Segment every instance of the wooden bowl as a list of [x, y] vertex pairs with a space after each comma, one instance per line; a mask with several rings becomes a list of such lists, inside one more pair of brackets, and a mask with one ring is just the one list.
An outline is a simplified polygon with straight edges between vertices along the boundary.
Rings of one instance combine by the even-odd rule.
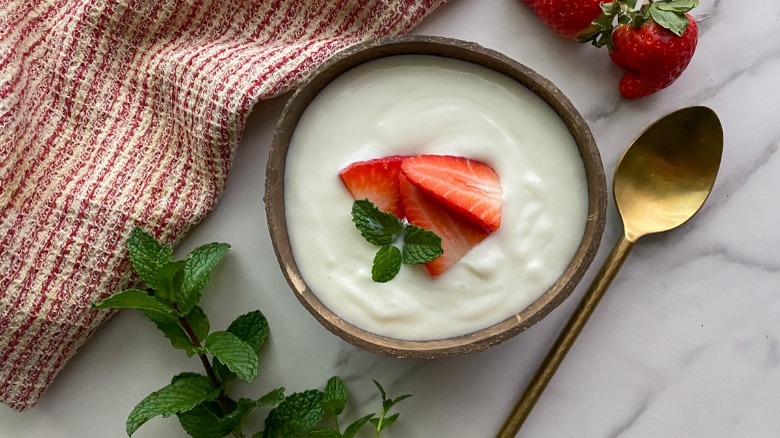
[[[396, 36], [359, 44], [337, 54], [313, 72], [301, 85], [289, 100], [278, 123], [271, 148], [267, 166], [264, 197], [268, 224], [275, 252], [282, 271], [297, 298], [310, 313], [329, 330], [355, 346], [373, 352], [400, 358], [431, 358], [480, 351], [510, 338], [539, 321], [569, 296], [591, 263], [597, 251], [605, 223], [607, 201], [605, 176], [597, 147], [587, 124], [563, 93], [549, 81], [525, 66], [499, 53], [474, 44], [447, 38], [419, 36]], [[289, 239], [285, 214], [284, 181], [286, 155], [290, 141], [299, 119], [309, 104], [323, 88], [342, 73], [365, 62], [389, 56], [409, 54], [431, 55], [462, 60], [488, 68], [512, 78], [539, 96], [558, 114], [570, 131], [579, 149], [584, 165], [588, 188], [588, 212], [584, 234], [573, 258], [555, 283], [528, 307], [517, 314], [497, 324], [469, 334], [440, 340], [424, 341], [407, 341], [388, 338], [367, 332], [343, 320], [326, 307], [309, 288], [300, 273], [294, 258]]]

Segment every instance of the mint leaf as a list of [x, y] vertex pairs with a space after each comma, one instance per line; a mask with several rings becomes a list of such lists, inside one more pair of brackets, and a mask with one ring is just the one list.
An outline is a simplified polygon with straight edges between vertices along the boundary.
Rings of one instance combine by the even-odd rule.
[[174, 348], [186, 351], [187, 355], [191, 356], [197, 352], [197, 348], [192, 343], [189, 337], [179, 323], [177, 316], [165, 315], [158, 314], [151, 312], [143, 311], [144, 315], [155, 324], [156, 327], [163, 333], [165, 337], [169, 339]]
[[185, 317], [199, 341], [205, 340], [209, 333], [210, 327], [209, 321], [203, 310], [198, 306], [194, 306], [191, 310]]
[[219, 405], [212, 401], [202, 403], [191, 410], [177, 415], [182, 426], [189, 435], [195, 438], [220, 438], [240, 428], [253, 409], [259, 407], [278, 404], [284, 400], [284, 388], [279, 388], [269, 392], [258, 400], [243, 398], [239, 399], [232, 410], [222, 417]]
[[345, 430], [343, 434], [343, 438], [354, 438], [362, 427], [370, 421], [376, 414], [369, 414], [355, 421], [348, 426]]
[[137, 226], [132, 231], [127, 242], [127, 246], [131, 263], [134, 269], [139, 275], [144, 283], [148, 286], [153, 287], [156, 283], [158, 270], [161, 266], [170, 261], [173, 253], [172, 247], [169, 245], [162, 246], [152, 235]]
[[239, 425], [243, 423], [245, 419], [252, 410], [258, 406], [253, 400], [244, 398], [238, 400], [236, 408], [227, 415], [225, 416], [224, 420], [228, 421], [234, 425], [234, 428]]
[[236, 374], [232, 371], [215, 356], [212, 361], [212, 366], [217, 377], [221, 383], [224, 388], [228, 382], [236, 378]]
[[387, 398], [385, 390], [379, 382], [375, 380], [371, 380], [375, 385], [380, 393], [382, 401], [383, 406], [388, 399]]
[[167, 417], [173, 414], [188, 411], [204, 401], [216, 398], [219, 391], [212, 388], [208, 378], [202, 375], [190, 374], [150, 394], [135, 406], [128, 417], [126, 424], [126, 432], [130, 436], [143, 424], [150, 419], [157, 416]]
[[321, 403], [326, 414], [336, 416], [341, 414], [346, 406], [347, 399], [347, 386], [343, 379], [337, 376], [335, 376], [329, 379], [324, 390], [324, 397]]
[[387, 400], [383, 402], [383, 409], [387, 411], [388, 411], [395, 405], [401, 401], [411, 397], [411, 394], [407, 394], [395, 398], [391, 400]]
[[[233, 321], [226, 331], [233, 334], [245, 342], [257, 352], [266, 341], [269, 331], [268, 323], [261, 311], [257, 310], [240, 316]], [[223, 384], [233, 379], [236, 375], [231, 370], [215, 357], [213, 361], [213, 366], [215, 373]]]
[[269, 326], [267, 320], [260, 310], [256, 310], [240, 316], [233, 321], [227, 329], [227, 332], [232, 333], [252, 347], [255, 351], [259, 350], [266, 340], [269, 332]]
[[149, 295], [147, 292], [135, 289], [129, 289], [113, 295], [101, 301], [92, 304], [92, 308], [101, 309], [111, 309], [128, 308], [137, 309], [164, 315], [175, 315], [176, 311], [168, 305]]
[[238, 428], [242, 424], [243, 424], [250, 412], [258, 406], [256, 402], [250, 399], [242, 398], [238, 400], [236, 408], [223, 418], [222, 421], [232, 425], [234, 429]]
[[324, 396], [323, 392], [316, 390], [308, 390], [302, 392], [291, 394], [278, 406], [270, 411], [265, 422], [265, 429], [262, 434], [262, 438], [290, 438], [299, 436], [313, 430], [325, 415], [320, 403]]
[[222, 416], [220, 405], [214, 402], [207, 402], [186, 413], [178, 414], [183, 427], [191, 436], [196, 437], [205, 435], [210, 436], [223, 436], [236, 430], [240, 430], [241, 426], [253, 409], [259, 406], [254, 400], [243, 398], [234, 403], [234, 406], [230, 412]]
[[372, 269], [372, 279], [376, 282], [386, 282], [394, 278], [400, 270], [402, 262], [402, 257], [401, 250], [391, 244], [387, 244], [378, 251], [374, 259]]
[[211, 243], [199, 247], [192, 251], [188, 256], [184, 264], [183, 271], [183, 277], [181, 289], [176, 296], [176, 301], [182, 312], [186, 314], [200, 299], [202, 289], [203, 289], [208, 281], [210, 274], [224, 255], [227, 253], [230, 247], [224, 243]]
[[221, 438], [231, 433], [240, 423], [233, 424], [233, 421], [220, 418], [203, 403], [188, 411], [176, 414], [183, 429], [193, 438]]
[[657, 5], [655, 2], [650, 7], [649, 12], [653, 20], [661, 26], [669, 30], [678, 36], [682, 36], [687, 28], [689, 21], [686, 15], [679, 13], [661, 9]]
[[399, 219], [393, 214], [380, 211], [373, 203], [366, 199], [364, 200], [358, 200], [353, 203], [352, 212], [353, 221], [361, 234], [368, 242], [378, 246], [388, 245], [394, 241], [403, 231], [403, 225]]
[[[172, 345], [176, 348], [185, 351], [189, 357], [202, 350], [195, 346], [182, 326], [181, 326], [177, 316], [155, 314], [150, 312], [144, 312], [145, 316], [152, 321], [163, 334], [170, 340]], [[208, 335], [210, 328], [208, 318], [200, 307], [195, 306], [185, 318], [192, 328], [194, 333], [199, 341], [204, 340]]]
[[[264, 343], [267, 338], [269, 331], [268, 322], [262, 313], [258, 310], [240, 316], [230, 324], [226, 331], [235, 335], [240, 339], [245, 342], [257, 352]], [[215, 357], [213, 363], [214, 370], [223, 385], [237, 376]]]
[[418, 264], [430, 262], [441, 256], [444, 253], [441, 245], [441, 238], [434, 233], [426, 229], [412, 225], [407, 225], [404, 234], [404, 242], [402, 258], [404, 264]]
[[273, 390], [269, 392], [260, 398], [254, 401], [255, 405], [258, 407], [267, 406], [271, 406], [276, 405], [284, 401], [285, 397], [284, 393], [286, 388], [282, 387]]
[[218, 331], [210, 334], [205, 340], [204, 346], [205, 350], [213, 355], [231, 371], [235, 373], [238, 377], [247, 382], [251, 382], [256, 376], [258, 371], [258, 358], [256, 353], [253, 348], [233, 334], [222, 331]]
[[342, 434], [337, 431], [333, 429], [315, 429], [309, 432], [305, 435], [310, 438], [343, 438]]
[[161, 266], [158, 270], [156, 283], [150, 286], [155, 287], [155, 293], [158, 297], [168, 301], [175, 299], [180, 293], [183, 276], [183, 271], [184, 261], [171, 261]]
[[180, 380], [193, 379], [191, 378], [197, 379], [203, 377], [207, 377], [202, 374], [194, 372], [181, 372], [181, 373], [174, 375], [171, 380], [171, 384], [175, 383]]

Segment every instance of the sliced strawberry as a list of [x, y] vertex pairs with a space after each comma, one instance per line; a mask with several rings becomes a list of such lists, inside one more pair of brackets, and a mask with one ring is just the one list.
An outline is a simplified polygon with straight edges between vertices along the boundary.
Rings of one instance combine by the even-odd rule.
[[404, 159], [401, 165], [401, 173], [411, 183], [439, 201], [448, 208], [477, 225], [492, 231], [500, 227], [502, 207], [502, 186], [498, 175], [490, 166], [479, 161], [461, 157], [442, 155], [420, 155]]
[[341, 179], [355, 200], [367, 199], [382, 211], [390, 212], [403, 219], [403, 211], [399, 189], [399, 176], [401, 163], [404, 157], [398, 156], [391, 156], [354, 163], [343, 169], [339, 174]]
[[400, 180], [400, 189], [403, 205], [407, 220], [412, 224], [428, 229], [438, 235], [442, 240], [443, 255], [431, 262], [425, 264], [430, 276], [436, 277], [448, 269], [457, 262], [470, 250], [487, 236], [490, 232], [483, 227], [472, 223], [444, 208], [441, 203], [412, 184], [401, 175]]

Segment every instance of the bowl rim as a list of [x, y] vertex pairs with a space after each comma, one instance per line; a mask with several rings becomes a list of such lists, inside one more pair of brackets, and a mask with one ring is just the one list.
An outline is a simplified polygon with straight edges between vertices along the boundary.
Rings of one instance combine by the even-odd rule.
[[[364, 350], [399, 358], [433, 358], [481, 351], [506, 340], [525, 330], [546, 316], [570, 295], [580, 281], [596, 255], [605, 226], [607, 203], [606, 180], [600, 154], [588, 125], [566, 96], [548, 80], [524, 65], [500, 53], [477, 44], [450, 38], [433, 36], [407, 35], [381, 38], [354, 45], [336, 54], [309, 74], [289, 99], [282, 112], [275, 130], [266, 167], [264, 200], [268, 226], [275, 254], [284, 276], [297, 299], [325, 328], [350, 343]], [[489, 327], [464, 335], [439, 340], [419, 341], [400, 340], [370, 333], [342, 319], [323, 304], [309, 288], [300, 273], [294, 258], [287, 230], [284, 195], [284, 175], [287, 151], [295, 128], [302, 114], [319, 92], [334, 79], [352, 68], [369, 61], [394, 55], [430, 55], [456, 59], [477, 64], [510, 77], [542, 98], [561, 118], [571, 133], [580, 152], [585, 170], [588, 190], [588, 212], [583, 237], [572, 259], [553, 285], [529, 306], [518, 313]]]

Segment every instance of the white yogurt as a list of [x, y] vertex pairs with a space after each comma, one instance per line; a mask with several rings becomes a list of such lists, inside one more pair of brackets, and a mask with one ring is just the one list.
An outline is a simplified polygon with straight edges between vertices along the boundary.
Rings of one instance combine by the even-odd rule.
[[[408, 55], [378, 59], [354, 68], [333, 81], [312, 101], [296, 127], [287, 156], [285, 176], [285, 198], [287, 222], [293, 253], [301, 274], [316, 296], [339, 317], [369, 332], [401, 340], [435, 340], [464, 334], [496, 324], [526, 308], [555, 282], [573, 257], [585, 230], [588, 197], [584, 167], [573, 137], [557, 114], [541, 98], [508, 77], [473, 64], [441, 57]], [[425, 153], [457, 155], [481, 160], [497, 170], [504, 190], [501, 226], [440, 277], [432, 280], [422, 266], [403, 266], [397, 277], [386, 283], [372, 282], [370, 265], [378, 248], [364, 241], [351, 220], [352, 198], [339, 179], [338, 172], [353, 162], [391, 155], [412, 155]]]

